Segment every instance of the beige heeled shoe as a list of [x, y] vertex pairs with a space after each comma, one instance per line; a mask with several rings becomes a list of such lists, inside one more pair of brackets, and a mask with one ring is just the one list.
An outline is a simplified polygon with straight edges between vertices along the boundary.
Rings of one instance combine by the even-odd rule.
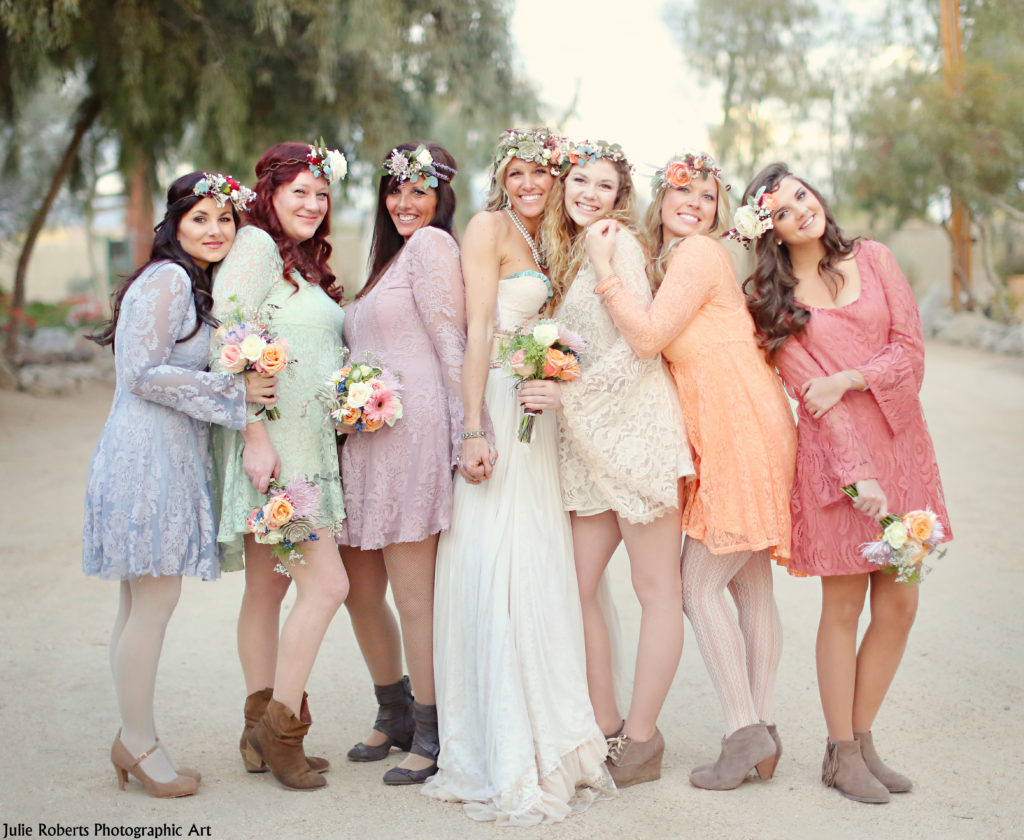
[[[197, 770], [187, 767], [177, 767], [176, 771], [179, 775], [194, 778], [197, 783], [201, 782], [201, 773]], [[123, 729], [119, 728], [114, 739], [119, 740]], [[158, 747], [162, 746], [159, 737], [156, 737], [156, 743]], [[170, 757], [165, 750], [164, 753], [170, 761]]]
[[141, 782], [148, 795], [158, 798], [175, 798], [196, 794], [199, 784], [195, 778], [180, 773], [170, 782], [156, 782], [138, 765], [160, 747], [155, 743], [153, 747], [138, 757], [133, 757], [118, 736], [111, 746], [111, 761], [115, 768], [120, 789], [124, 792], [129, 774]]
[[711, 790], [731, 790], [739, 786], [754, 768], [762, 779], [770, 779], [773, 775], [778, 759], [777, 745], [765, 724], [760, 723], [742, 727], [723, 739], [719, 759], [712, 765], [704, 765], [693, 770], [690, 775], [690, 783], [696, 787]]
[[659, 779], [665, 743], [662, 735], [656, 726], [653, 738], [643, 742], [634, 741], [624, 734], [610, 740], [607, 761], [607, 767], [618, 789], [641, 783]]

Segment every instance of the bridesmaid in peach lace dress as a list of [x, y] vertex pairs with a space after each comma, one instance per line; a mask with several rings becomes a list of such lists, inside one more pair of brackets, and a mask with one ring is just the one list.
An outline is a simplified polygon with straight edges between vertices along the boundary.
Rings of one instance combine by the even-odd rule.
[[[720, 170], [706, 153], [674, 156], [653, 178], [653, 196], [645, 225], [652, 253], [657, 255], [650, 273], [659, 289], [649, 310], [613, 278], [597, 287], [613, 320], [641, 359], [664, 353], [676, 383], [697, 473], [685, 488], [681, 527], [687, 534], [682, 560], [683, 604], [725, 713], [726, 730], [718, 763], [695, 768], [689, 779], [696, 786], [712, 790], [737, 788], [755, 766], [762, 777], [770, 779], [782, 748], [774, 728], [772, 700], [781, 647], [781, 625], [772, 590], [770, 552], [785, 564], [790, 554], [790, 503], [796, 444], [792, 415], [779, 382], [757, 345], [753, 324], [727, 252], [713, 237], [729, 226], [729, 202]], [[614, 224], [598, 223], [607, 249], [615, 237]], [[723, 596], [727, 587], [736, 603], [736, 614], [730, 610]]]
[[[821, 779], [850, 799], [877, 803], [889, 801], [889, 793], [910, 791], [911, 780], [885, 766], [875, 750], [870, 730], [901, 659], [918, 604], [918, 586], [899, 582], [863, 557], [858, 546], [877, 537], [881, 516], [929, 507], [938, 514], [951, 537], [933, 448], [919, 400], [924, 358], [920, 319], [912, 292], [888, 249], [879, 242], [846, 240], [819, 194], [778, 162], [762, 170], [748, 186], [743, 200], [759, 209], [769, 229], [746, 227], [741, 241], [756, 240], [757, 265], [748, 282], [749, 305], [763, 345], [769, 350], [790, 395], [799, 401], [797, 465], [792, 503], [793, 531], [792, 571], [821, 577], [822, 609], [817, 642], [818, 683], [829, 735]], [[858, 620], [870, 588], [871, 621], [857, 649]], [[841, 489], [852, 483], [860, 494], [852, 505]]]

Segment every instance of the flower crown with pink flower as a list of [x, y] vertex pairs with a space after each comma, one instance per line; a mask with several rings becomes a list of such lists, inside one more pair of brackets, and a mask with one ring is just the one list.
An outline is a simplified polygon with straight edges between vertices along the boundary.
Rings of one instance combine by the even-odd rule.
[[500, 136], [491, 168], [492, 176], [506, 159], [518, 158], [527, 162], [535, 162], [550, 167], [551, 174], [558, 176], [568, 165], [566, 151], [567, 139], [544, 128], [534, 129], [508, 129]]
[[634, 166], [630, 165], [621, 146], [617, 144], [609, 144], [602, 140], [594, 141], [586, 140], [580, 143], [569, 142], [566, 154], [569, 164], [583, 166], [601, 159], [624, 163], [628, 168], [630, 172], [634, 172]]
[[456, 169], [434, 160], [430, 151], [425, 145], [421, 144], [413, 150], [392, 149], [382, 165], [382, 172], [397, 178], [399, 182], [408, 181], [415, 184], [422, 175], [428, 187], [437, 188], [439, 181], [450, 182], [457, 173]]
[[193, 195], [205, 198], [212, 198], [219, 209], [229, 201], [233, 204], [237, 212], [244, 212], [249, 204], [256, 200], [256, 193], [250, 189], [242, 185], [230, 175], [225, 175], [218, 173], [204, 172], [201, 179], [193, 186]]
[[774, 227], [772, 215], [777, 205], [777, 199], [773, 192], [766, 191], [766, 187], [762, 186], [755, 194], [748, 199], [747, 203], [738, 208], [734, 215], [734, 227], [725, 233], [725, 237], [736, 241], [749, 251], [755, 241]]
[[713, 177], [723, 184], [725, 190], [730, 190], [730, 185], [724, 183], [723, 174], [713, 157], [703, 152], [694, 154], [695, 153], [676, 154], [661, 168], [657, 169], [652, 177], [652, 195], [656, 196], [659, 191], [667, 187], [679, 188], [685, 186], [694, 178], [699, 177], [704, 178]]

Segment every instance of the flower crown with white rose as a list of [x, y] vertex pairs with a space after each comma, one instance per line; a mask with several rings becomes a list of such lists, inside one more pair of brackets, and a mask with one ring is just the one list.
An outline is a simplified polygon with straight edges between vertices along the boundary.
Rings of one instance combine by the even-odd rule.
[[450, 182], [457, 173], [456, 169], [434, 160], [428, 148], [421, 143], [415, 150], [392, 149], [382, 165], [383, 173], [388, 174], [402, 182], [416, 183], [423, 176], [428, 187], [437, 188], [439, 181]]
[[[317, 142], [309, 145], [309, 151], [304, 159], [298, 158], [292, 158], [272, 163], [265, 168], [264, 172], [273, 171], [283, 166], [301, 163], [306, 163], [313, 176], [317, 178], [323, 177], [329, 184], [346, 178], [348, 168], [347, 161], [343, 153], [337, 149], [327, 149], [324, 139], [320, 137]], [[261, 177], [263, 173], [258, 172], [256, 176]]]
[[722, 171], [713, 157], [703, 152], [694, 154], [688, 153], [675, 155], [661, 168], [657, 169], [652, 177], [652, 195], [657, 195], [658, 191], [668, 186], [676, 188], [685, 186], [695, 177], [713, 177], [722, 182], [725, 189], [729, 191], [730, 185], [724, 183]]
[[491, 168], [492, 175], [506, 159], [516, 158], [529, 162], [534, 162], [550, 167], [552, 175], [559, 175], [569, 163], [566, 154], [567, 139], [544, 128], [535, 129], [508, 129], [500, 136]]
[[634, 167], [630, 165], [621, 146], [617, 144], [609, 144], [604, 141], [593, 141], [587, 140], [580, 143], [570, 143], [566, 154], [570, 164], [583, 166], [589, 163], [593, 163], [600, 159], [624, 163], [632, 174]]
[[738, 241], [745, 249], [750, 250], [754, 242], [774, 227], [772, 215], [777, 205], [776, 196], [771, 192], [766, 191], [766, 187], [762, 186], [744, 205], [737, 209], [734, 215], [734, 227], [725, 233], [724, 237]]
[[239, 213], [244, 212], [249, 204], [256, 200], [256, 193], [247, 187], [242, 185], [230, 175], [225, 175], [218, 173], [204, 172], [201, 179], [194, 185], [192, 193], [196, 196], [206, 198], [212, 198], [219, 209], [230, 201]]

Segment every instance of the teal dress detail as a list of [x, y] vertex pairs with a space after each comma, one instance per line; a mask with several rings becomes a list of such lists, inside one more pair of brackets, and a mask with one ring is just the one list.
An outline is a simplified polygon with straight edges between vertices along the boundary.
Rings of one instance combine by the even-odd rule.
[[[277, 395], [280, 420], [264, 420], [269, 437], [281, 459], [280, 482], [287, 483], [293, 476], [302, 475], [318, 486], [321, 494], [319, 527], [336, 533], [345, 517], [335, 432], [315, 394], [319, 386], [341, 365], [343, 356], [342, 330], [345, 312], [316, 284], [306, 282], [296, 271], [292, 275], [298, 290], [283, 277], [283, 261], [274, 240], [259, 227], [247, 226], [238, 231], [233, 247], [215, 274], [213, 314], [219, 319], [231, 321], [237, 309], [250, 317], [258, 311], [275, 334], [289, 343], [288, 366], [278, 377]], [[223, 551], [222, 570], [233, 571], [244, 568], [243, 540], [250, 511], [266, 502], [266, 496], [258, 493], [242, 469], [242, 433], [220, 428], [212, 437], [220, 507], [218, 538]], [[215, 338], [210, 348], [214, 366], [219, 356], [219, 341]], [[250, 405], [247, 420], [252, 423], [260, 420], [256, 406]]]
[[509, 280], [521, 277], [532, 277], [540, 279], [544, 283], [547, 290], [547, 295], [546, 302], [551, 300], [553, 293], [553, 288], [549, 278], [541, 272], [529, 269], [516, 272], [507, 276], [504, 280]]

